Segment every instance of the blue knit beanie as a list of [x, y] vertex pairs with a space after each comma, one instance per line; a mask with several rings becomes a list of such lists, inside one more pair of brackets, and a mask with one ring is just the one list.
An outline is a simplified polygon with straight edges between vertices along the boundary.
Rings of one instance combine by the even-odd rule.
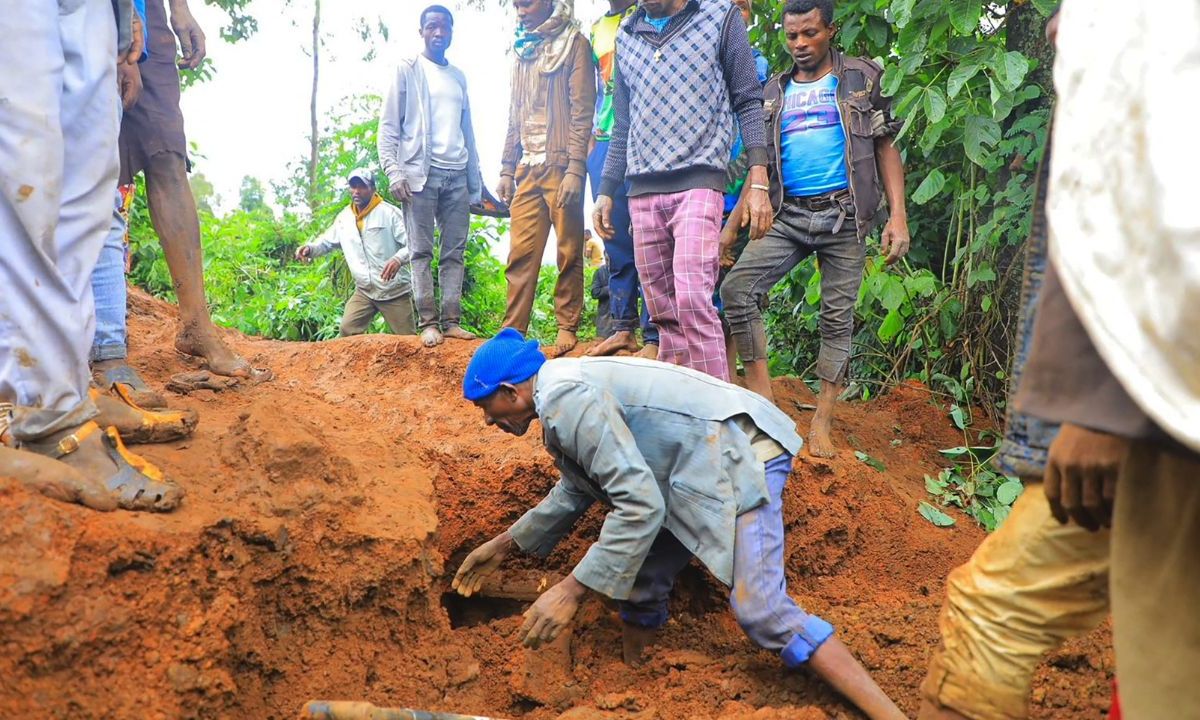
[[527, 340], [515, 329], [505, 328], [494, 337], [486, 341], [477, 349], [467, 367], [463, 380], [463, 394], [466, 399], [476, 401], [487, 397], [497, 391], [503, 383], [518, 384], [535, 375], [546, 360], [536, 340]]

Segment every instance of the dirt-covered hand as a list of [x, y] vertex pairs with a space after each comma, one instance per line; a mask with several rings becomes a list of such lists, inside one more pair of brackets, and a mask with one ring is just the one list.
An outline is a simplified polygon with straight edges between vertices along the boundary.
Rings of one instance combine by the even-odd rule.
[[497, 196], [505, 205], [511, 205], [511, 203], [516, 191], [516, 186], [514, 177], [510, 175], [503, 175], [497, 188]]
[[397, 274], [401, 267], [401, 261], [395, 258], [390, 258], [381, 271], [381, 279], [386, 282], [391, 281]]
[[1073, 521], [1092, 532], [1110, 526], [1117, 480], [1121, 465], [1131, 445], [1127, 438], [1089, 430], [1072, 424], [1064, 424], [1055, 440], [1051, 443], [1044, 478], [1044, 491], [1054, 517], [1063, 524]]
[[123, 107], [127, 110], [137, 103], [143, 86], [139, 68], [137, 64], [118, 63], [117, 68], [119, 91]]
[[583, 180], [581, 176], [570, 174], [566, 174], [558, 190], [556, 197], [556, 204], [558, 208], [563, 208], [572, 207], [576, 205], [581, 201], [583, 189]]
[[[145, 49], [143, 33], [143, 22], [138, 12], [134, 11], [131, 18], [131, 43], [129, 48], [119, 59], [119, 64], [124, 65], [136, 65], [140, 59]], [[139, 88], [140, 86], [140, 75], [139, 77]]]
[[391, 194], [396, 201], [402, 203], [406, 203], [412, 200], [413, 194], [407, 179], [403, 179], [394, 183], [390, 187]]
[[570, 574], [561, 581], [542, 594], [524, 614], [525, 620], [519, 633], [524, 636], [523, 645], [536, 649], [554, 640], [571, 622], [587, 589]]
[[173, 3], [171, 7], [171, 17], [170, 22], [173, 30], [179, 41], [181, 56], [177, 62], [178, 68], [195, 70], [201, 63], [206, 55], [206, 41], [204, 33], [184, 3]]
[[602, 240], [611, 240], [615, 234], [615, 230], [611, 219], [613, 202], [611, 197], [606, 195], [599, 195], [594, 205], [593, 214], [593, 227]]
[[496, 537], [472, 551], [466, 558], [458, 570], [450, 587], [464, 597], [468, 597], [478, 591], [486, 577], [496, 571], [513, 546], [513, 541], [507, 530]]
[[910, 238], [907, 223], [904, 219], [893, 216], [885, 226], [881, 236], [881, 250], [885, 255], [887, 264], [892, 265], [906, 255], [910, 247]]

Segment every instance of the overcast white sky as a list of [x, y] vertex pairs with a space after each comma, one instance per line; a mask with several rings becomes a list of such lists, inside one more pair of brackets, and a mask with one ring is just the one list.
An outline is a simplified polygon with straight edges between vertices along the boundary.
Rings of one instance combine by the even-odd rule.
[[[220, 39], [218, 31], [225, 14], [199, 0], [190, 0], [191, 8], [208, 36], [208, 53], [218, 69], [215, 78], [184, 91], [182, 105], [189, 140], [198, 145], [195, 168], [212, 182], [221, 199], [220, 208], [235, 206], [242, 177], [248, 175], [267, 181], [286, 178], [286, 164], [307, 155], [311, 62], [307, 50], [311, 41], [311, 0], [254, 0], [249, 7], [260, 28], [249, 40], [230, 45]], [[383, 96], [399, 58], [413, 55], [424, 49], [417, 32], [420, 11], [434, 0], [326, 0], [322, 9], [323, 46], [319, 98], [322, 113], [347, 96], [371, 93]], [[466, 72], [485, 184], [495, 189], [507, 117], [510, 57], [507, 53], [516, 19], [510, 3], [488, 0], [487, 10], [473, 9], [456, 0], [439, 1], [455, 12], [455, 35], [447, 57]], [[390, 31], [390, 41], [378, 48], [376, 60], [364, 61], [368, 49], [356, 30], [359, 18], [382, 19]], [[586, 27], [607, 8], [607, 0], [576, 0], [576, 13]]]

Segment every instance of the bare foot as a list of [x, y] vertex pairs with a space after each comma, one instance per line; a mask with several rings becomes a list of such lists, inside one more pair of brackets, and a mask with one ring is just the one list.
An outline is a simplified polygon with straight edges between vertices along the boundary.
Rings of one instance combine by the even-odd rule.
[[565, 355], [577, 346], [577, 335], [572, 331], [559, 329], [555, 344], [555, 352], [557, 356]]
[[427, 348], [431, 348], [444, 342], [444, 336], [437, 327], [431, 326], [426, 328], [422, 331], [420, 336], [422, 344]]
[[633, 333], [629, 331], [618, 331], [592, 348], [585, 355], [589, 357], [610, 356], [622, 351], [638, 352], [638, 345]]
[[176, 374], [170, 378], [166, 386], [168, 390], [180, 394], [186, 395], [198, 390], [210, 390], [214, 392], [218, 392], [236, 387], [241, 383], [237, 378], [216, 375], [206, 370], [195, 370]]
[[636, 357], [654, 360], [657, 360], [658, 356], [659, 346], [653, 343], [648, 343], [643, 346], [640, 351], [636, 352]]
[[476, 335], [464, 329], [458, 325], [449, 325], [443, 334], [447, 338], [462, 340], [472, 340], [476, 339]]
[[657, 634], [657, 630], [653, 628], [647, 628], [627, 623], [623, 623], [622, 650], [624, 662], [631, 667], [638, 667], [644, 662], [645, 648], [652, 644]]
[[923, 699], [917, 716], [918, 720], [969, 720], [966, 716], [948, 708], [938, 708], [927, 699]]
[[815, 415], [810, 428], [808, 448], [808, 454], [813, 457], [826, 459], [836, 457], [837, 451], [831, 437], [831, 418], [822, 419]]
[[176, 350], [182, 354], [199, 359], [203, 369], [218, 375], [241, 378], [256, 384], [271, 379], [274, 375], [269, 369], [252, 367], [248, 361], [238, 355], [224, 343], [213, 326], [201, 327], [194, 325], [185, 325], [180, 331], [175, 340]]

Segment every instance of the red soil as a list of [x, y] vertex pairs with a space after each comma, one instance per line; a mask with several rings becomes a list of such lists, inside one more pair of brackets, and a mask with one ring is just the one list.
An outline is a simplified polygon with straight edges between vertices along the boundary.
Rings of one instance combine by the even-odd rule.
[[[676, 592], [673, 617], [647, 665], [633, 671], [620, 661], [619, 625], [611, 608], [596, 598], [585, 603], [572, 631], [538, 654], [521, 649], [517, 635], [524, 605], [518, 601], [450, 599], [448, 578], [466, 552], [513, 521], [548, 489], [555, 475], [535, 432], [516, 440], [483, 425], [479, 412], [460, 397], [460, 376], [475, 344], [453, 342], [425, 351], [416, 339], [374, 335], [309, 345], [253, 340], [229, 333], [239, 350], [276, 372], [276, 380], [256, 387], [172, 397], [172, 404], [201, 412], [197, 435], [184, 442], [139, 448], [189, 490], [185, 504], [174, 514], [98, 513], [48, 500], [0, 478], [0, 717], [68, 718], [291, 718], [308, 698], [338, 698], [502, 717], [591, 719], [660, 718], [851, 718], [859, 715], [805, 672], [784, 671], [771, 653], [754, 649], [734, 623], [721, 588], [698, 567], [686, 569]], [[835, 437], [846, 449], [832, 461], [799, 460], [785, 495], [789, 589], [804, 605], [834, 623], [840, 635], [906, 712], [915, 714], [918, 685], [938, 636], [936, 622], [946, 574], [977, 546], [984, 534], [962, 515], [956, 528], [936, 529], [916, 515], [925, 475], [939, 468], [937, 449], [963, 442], [920, 386], [905, 386], [869, 404], [847, 404], [835, 424]], [[1036, 675], [1033, 718], [1103, 718], [1112, 666], [1109, 632], [1104, 628], [1051, 655]], [[136, 292], [131, 299], [132, 362], [157, 386], [181, 369], [171, 349], [175, 310]], [[544, 565], [520, 558], [512, 567], [562, 574], [595, 537], [601, 516], [594, 510]], [[806, 429], [812, 396], [800, 381], [782, 379], [775, 388], [783, 408]], [[884, 474], [854, 459], [853, 446], [886, 463]]]

